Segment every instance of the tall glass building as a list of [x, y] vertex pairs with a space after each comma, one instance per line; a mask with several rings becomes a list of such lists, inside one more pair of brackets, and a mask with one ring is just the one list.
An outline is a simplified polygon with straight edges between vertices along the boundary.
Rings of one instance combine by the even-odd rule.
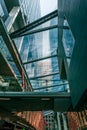
[[[43, 38], [42, 34], [38, 33], [39, 34], [34, 34], [27, 36], [25, 36], [21, 38], [16, 39], [15, 42], [20, 54], [21, 58], [23, 62], [28, 62], [26, 61], [37, 59], [41, 57], [42, 57], [42, 47], [43, 49], [42, 42], [42, 36]], [[31, 0], [33, 1], [29, 0], [30, 1], [24, 0], [20, 0], [21, 11], [24, 15], [24, 16], [26, 23], [25, 23], [26, 25], [32, 22], [41, 17], [40, 2], [39, 0]], [[31, 64], [26, 64], [25, 67], [27, 73], [29, 78], [39, 75], [41, 72], [41, 70], [39, 68], [40, 64], [38, 63], [29, 63]], [[36, 82], [31, 81], [32, 85], [36, 87], [35, 83], [36, 84], [38, 85], [38, 84], [37, 80]], [[18, 42], [21, 40], [21, 41], [19, 44]]]

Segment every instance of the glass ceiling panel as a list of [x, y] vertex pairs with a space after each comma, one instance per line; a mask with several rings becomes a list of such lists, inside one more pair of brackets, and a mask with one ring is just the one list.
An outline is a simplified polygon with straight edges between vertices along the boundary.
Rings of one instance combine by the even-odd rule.
[[[22, 60], [23, 63], [26, 71], [31, 83], [34, 92], [35, 91], [59, 91], [63, 92], [67, 90], [67, 81], [62, 81], [60, 78], [59, 74], [58, 59], [57, 55], [58, 43], [58, 28], [54, 28], [54, 29], [44, 31], [32, 34], [22, 37], [15, 39], [15, 43]], [[30, 31], [36, 31], [34, 30], [50, 27], [58, 24], [58, 18], [56, 17], [52, 19], [37, 27], [36, 27]], [[33, 9], [32, 2], [30, 1], [28, 2], [31, 2], [30, 6], [32, 6], [32, 7], [31, 7], [27, 9], [27, 1], [25, 0], [25, 2], [24, 4], [22, 3], [21, 11], [27, 16], [28, 12], [31, 12], [33, 17], [34, 15], [32, 11]], [[27, 18], [26, 20], [27, 24], [32, 22], [41, 17], [41, 14], [40, 14], [35, 18], [31, 18], [31, 13]], [[56, 10], [57, 4], [57, 0], [55, 3], [55, 7], [50, 10], [46, 12], [42, 12], [42, 16], [43, 16], [55, 10]], [[44, 1], [41, 3], [45, 2], [47, 1]], [[56, 55], [55, 56], [55, 57], [52, 56]], [[27, 33], [26, 31], [25, 34]], [[40, 59], [42, 58], [43, 60]], [[51, 4], [50, 6], [52, 6]], [[27, 10], [29, 9], [29, 11]], [[29, 30], [28, 32], [30, 32]], [[47, 2], [48, 4], [48, 1]], [[53, 57], [50, 57], [51, 56]]]
[[32, 89], [36, 92], [40, 91], [44, 92], [42, 91], [47, 92], [45, 91], [50, 92], [60, 92], [58, 93], [63, 92], [67, 92], [68, 86], [69, 85], [64, 85], [60, 86], [54, 86], [56, 87], [52, 86], [54, 87], [48, 87], [50, 88], [46, 87], [42, 88], [44, 89], [39, 88], [41, 89]]
[[[57, 38], [57, 29], [53, 29], [52, 31], [47, 31], [39, 33], [32, 35], [26, 36], [23, 38], [21, 38], [23, 42], [22, 44], [20, 43], [19, 42], [20, 39], [16, 39], [16, 42], [15, 42], [18, 49], [23, 62], [25, 62], [29, 60], [32, 60], [40, 58], [47, 56], [54, 55], [52, 54], [57, 54], [57, 45], [58, 47]], [[54, 31], [56, 34], [53, 36]], [[18, 45], [19, 44], [21, 45]]]
[[[56, 92], [60, 93], [69, 92], [69, 86], [67, 81], [64, 81], [60, 79], [58, 63], [57, 48], [58, 50], [58, 30], [56, 27], [55, 29], [51, 29], [47, 31], [42, 31], [44, 32], [37, 33], [14, 39], [15, 43], [16, 46], [20, 55], [23, 64], [27, 74], [30, 80], [31, 85], [34, 92]], [[40, 8], [37, 8], [36, 4], [38, 5], [39, 3], [37, 2], [38, 0], [19, 0], [21, 5], [21, 11], [26, 23], [27, 24], [31, 23], [41, 17], [41, 15], [43, 16], [57, 9], [57, 0], [55, 0], [55, 6], [53, 9], [53, 5], [50, 1], [52, 0], [41, 0], [44, 6], [44, 2], [46, 2], [47, 7], [44, 8], [48, 8], [52, 10], [42, 11], [44, 12], [40, 13]], [[13, 69], [17, 77], [18, 81], [19, 82], [15, 84], [14, 81], [14, 77], [9, 79], [9, 77], [4, 77], [5, 81], [10, 82], [12, 89], [11, 87], [11, 91], [23, 91], [19, 89], [19, 83], [20, 85], [21, 83], [20, 87], [24, 87], [21, 85], [25, 85], [24, 88], [24, 92], [25, 91], [29, 90], [25, 88], [27, 88], [27, 86], [25, 81], [25, 77], [23, 77], [23, 75], [19, 73], [19, 71], [6, 45], [3, 40], [1, 36], [0, 39], [0, 50], [5, 56], [9, 62], [9, 63]], [[35, 31], [37, 29], [45, 28], [53, 26], [58, 24], [58, 18], [56, 17], [41, 25], [31, 30], [31, 31]], [[33, 63], [33, 60], [39, 60], [34, 62]], [[30, 61], [32, 61], [31, 63], [26, 63]], [[64, 31], [64, 38], [65, 36], [66, 35]], [[53, 4], [54, 2], [54, 0], [53, 0]], [[41, 10], [43, 10], [42, 7]], [[40, 59], [43, 58], [43, 60]], [[49, 2], [49, 6], [48, 4]]]
[[[22, 44], [18, 46], [18, 41], [16, 41], [16, 45], [18, 49], [23, 62], [27, 73], [31, 83], [34, 92], [35, 91], [59, 91], [63, 92], [67, 90], [67, 85], [65, 81], [60, 80], [59, 72], [58, 61], [57, 53], [58, 43], [58, 32], [57, 28], [55, 29], [54, 29], [38, 33], [32, 34], [33, 35], [28, 35], [21, 38], [22, 42]], [[57, 24], [57, 19], [55, 18], [44, 24], [42, 25], [45, 27], [51, 26]], [[45, 58], [50, 56], [54, 56], [54, 55], [56, 56], [51, 58], [41, 60], [41, 58]], [[39, 60], [40, 58], [40, 61], [37, 61], [33, 62], [33, 60]], [[26, 63], [30, 61], [32, 62], [30, 63]], [[18, 48], [20, 47], [21, 49]], [[56, 73], [58, 74], [53, 74]], [[52, 74], [54, 75], [49, 75]], [[20, 40], [19, 38], [18, 40]]]
[[[49, 27], [56, 25], [57, 25], [58, 21], [58, 17], [57, 17], [53, 18], [53, 19], [46, 22], [40, 25], [39, 25], [31, 30], [30, 30], [23, 34], [28, 34], [26, 33], [31, 32], [35, 30], [44, 28]], [[57, 27], [56, 26], [56, 28], [57, 28]]]
[[[71, 31], [71, 29], [67, 29], [69, 30], [63, 30], [63, 35], [62, 39], [65, 52], [66, 56], [66, 57], [70, 57], [68, 58], [67, 59], [68, 67], [70, 64], [70, 62], [72, 55], [75, 42], [74, 36], [73, 35]], [[64, 21], [64, 25], [69, 27], [69, 25], [66, 19]]]
[[[0, 52], [2, 52], [2, 54], [3, 54], [5, 58], [7, 58], [8, 61], [16, 75], [17, 76], [21, 77], [21, 76], [15, 63], [6, 45], [6, 44], [3, 39], [1, 35], [0, 38]], [[8, 76], [4, 76], [3, 77], [5, 80], [10, 79], [8, 80], [12, 79], [11, 80], [13, 79], [14, 81], [15, 77]], [[22, 79], [19, 80], [21, 81], [17, 81], [20, 83], [22, 82]]]
[[[26, 71], [30, 72], [32, 67], [36, 72], [35, 76], [40, 76], [38, 75], [44, 74], [42, 75], [53, 73], [51, 72], [55, 73], [53, 72], [59, 72], [58, 65], [57, 61], [58, 63], [57, 58], [56, 56], [55, 58], [51, 58], [44, 60], [36, 62], [30, 63], [26, 65], [25, 66]], [[34, 72], [31, 72], [31, 75], [29, 73], [29, 77], [33, 77], [31, 76], [32, 74]], [[51, 67], [51, 65], [52, 65], [52, 66]]]

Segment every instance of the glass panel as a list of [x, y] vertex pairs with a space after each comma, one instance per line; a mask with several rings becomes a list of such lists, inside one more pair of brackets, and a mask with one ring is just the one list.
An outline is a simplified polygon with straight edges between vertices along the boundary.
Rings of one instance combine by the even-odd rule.
[[24, 16], [26, 23], [27, 24], [32, 22], [39, 18], [40, 18], [41, 14], [40, 13], [40, 5], [39, 0], [27, 0], [29, 1], [25, 0], [19, 0], [19, 1], [21, 5], [21, 11]]
[[[66, 57], [71, 57], [69, 58], [67, 58], [68, 66], [70, 63], [70, 58], [71, 58], [73, 51], [75, 41], [72, 33], [70, 29], [64, 29], [63, 32], [63, 40], [62, 38], [63, 42], [63, 43], [65, 51]], [[67, 20], [64, 20], [64, 26], [68, 26], [69, 27]]]
[[[52, 75], [45, 77], [44, 76], [44, 75], [48, 75], [54, 73], [58, 73], [59, 71], [58, 64], [58, 60], [57, 56], [54, 57], [38, 61], [32, 62], [33, 63], [24, 64], [25, 68], [28, 75], [30, 79], [30, 81], [34, 91], [56, 91], [56, 90], [60, 92], [60, 91], [63, 92], [67, 90], [67, 85], [63, 84], [65, 83], [65, 81], [61, 81], [60, 78], [59, 74]], [[54, 29], [38, 33], [31, 35], [29, 35], [22, 37], [22, 41], [19, 46], [18, 44], [17, 46], [18, 41], [19, 43], [20, 37], [19, 39], [15, 41], [20, 54], [21, 58], [23, 62], [24, 63], [29, 62], [27, 61], [32, 61], [37, 59], [46, 57], [51, 56], [57, 55], [58, 41], [58, 32], [57, 28], [55, 29]], [[42, 25], [44, 27], [52, 26], [57, 24], [57, 18], [55, 18], [51, 20]], [[45, 88], [48, 86], [50, 88]], [[37, 76], [41, 76], [40, 78]], [[59, 85], [60, 83], [60, 87]], [[40, 88], [42, 89], [39, 89]]]
[[[15, 63], [14, 62], [14, 61], [5, 43], [1, 35], [0, 37], [0, 50], [5, 57], [8, 61], [14, 71], [16, 75], [14, 76], [18, 76], [21, 77], [21, 76]], [[11, 80], [15, 80], [15, 77], [3, 76], [3, 78], [7, 81], [9, 81], [11, 78]], [[19, 83], [21, 83], [21, 80], [23, 79], [20, 79]]]
[[0, 16], [3, 17], [4, 15], [4, 13], [1, 3], [0, 4]]
[[[29, 78], [34, 91], [57, 91], [66, 91], [67, 86], [65, 81], [60, 80], [58, 64], [57, 50], [58, 46], [58, 30], [57, 28], [53, 28], [55, 29], [48, 30], [30, 35], [29, 35], [15, 39], [15, 44], [17, 48], [23, 63], [30, 61], [36, 60], [37, 59], [44, 58], [43, 60], [33, 62], [28, 64], [24, 64], [25, 69]], [[30, 1], [24, 0], [20, 0], [21, 7], [21, 11], [25, 18], [26, 22], [26, 24], [30, 23], [41, 17], [41, 15], [43, 15], [47, 14], [51, 12], [57, 8], [57, 0], [55, 2], [55, 3], [54, 7], [50, 8], [48, 11], [45, 7], [46, 11], [46, 13], [41, 7], [41, 11], [42, 11], [43, 10], [43, 12], [41, 12], [40, 12], [40, 8], [39, 6], [44, 2], [44, 5], [46, 1], [47, 6], [49, 2], [49, 7], [53, 6], [54, 1], [52, 3], [45, 0], [43, 2], [43, 0], [39, 4], [39, 0], [28, 0]], [[22, 83], [22, 79], [21, 75], [18, 70], [15, 63], [14, 63], [13, 59], [10, 54], [5, 44], [1, 44], [0, 46], [3, 53], [8, 60], [15, 73], [20, 79], [20, 83]], [[52, 26], [57, 25], [58, 21], [57, 17], [56, 17], [33, 29], [31, 30], [39, 29]], [[35, 89], [43, 87], [42, 88], [44, 89], [37, 90]], [[68, 25], [67, 24], [65, 20], [64, 25]], [[49, 56], [54, 56], [55, 54], [55, 57], [51, 57]], [[46, 58], [46, 60], [45, 57], [49, 57], [51, 58]], [[3, 47], [5, 48], [7, 49], [3, 49]], [[58, 73], [56, 74], [53, 73]], [[49, 75], [47, 76], [44, 75]], [[50, 87], [48, 88], [45, 87]], [[37, 4], [38, 6], [36, 6]], [[64, 33], [65, 35], [65, 32]], [[39, 76], [41, 77], [38, 77]]]
[[[36, 27], [23, 33], [22, 37], [25, 33], [26, 34], [29, 35], [27, 34], [31, 35], [33, 35], [29, 33], [32, 32], [34, 33], [32, 34], [36, 34], [36, 32], [34, 31], [39, 31], [40, 28], [40, 32], [42, 28], [43, 29], [50, 27], [54, 27], [52, 26], [56, 25], [55, 29], [56, 27], [57, 29], [57, 25], [58, 21], [57, 17], [55, 18], [51, 19], [53, 20], [48, 20], [48, 21], [40, 25], [39, 25]], [[49, 28], [48, 30], [50, 30]], [[37, 32], [37, 33], [38, 33], [39, 32]]]

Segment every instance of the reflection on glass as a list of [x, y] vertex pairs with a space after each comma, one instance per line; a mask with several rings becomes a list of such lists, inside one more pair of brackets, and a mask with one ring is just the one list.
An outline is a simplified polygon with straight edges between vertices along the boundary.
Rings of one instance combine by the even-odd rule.
[[26, 24], [30, 23], [39, 18], [41, 14], [40, 13], [40, 5], [39, 0], [19, 0], [21, 7], [21, 11], [23, 15], [26, 22]]
[[[0, 51], [4, 56], [7, 60], [5, 61], [9, 61], [6, 63], [9, 63], [9, 67], [11, 68], [8, 68], [12, 70], [12, 68], [14, 73], [15, 71], [15, 75], [13, 76], [10, 75], [10, 72], [8, 72], [9, 74], [9, 76], [5, 75], [3, 76], [4, 75], [0, 75], [0, 79], [1, 81], [1, 76], [2, 78], [4, 83], [8, 83], [9, 85], [6, 89], [5, 87], [5, 91], [21, 91], [21, 87], [20, 84], [22, 83], [22, 79], [21, 79], [17, 81], [17, 77], [15, 76], [20, 76], [21, 77], [16, 65], [14, 62], [12, 57], [6, 45], [6, 44], [3, 39], [1, 35], [0, 38]], [[4, 71], [6, 71], [5, 69]]]
[[[57, 53], [58, 43], [58, 31], [56, 27], [55, 29], [49, 30], [43, 31], [45, 32], [36, 33], [19, 38], [15, 40], [15, 43], [18, 50], [20, 54], [20, 56], [22, 60], [22, 62], [28, 64], [24, 64], [24, 66], [28, 76], [30, 79], [31, 84], [33, 88], [33, 91], [62, 91], [66, 91], [67, 85], [63, 83], [65, 82], [63, 81], [61, 81], [60, 78], [59, 74], [51, 75], [46, 77], [42, 77], [45, 75], [54, 74], [52, 73], [57, 73], [59, 72], [58, 63]], [[57, 24], [58, 23], [57, 18], [52, 18], [54, 19], [50, 20], [43, 24], [33, 29], [33, 30], [38, 29], [39, 29], [52, 26]], [[21, 10], [24, 14], [28, 14], [26, 13], [31, 11], [29, 10], [32, 10], [32, 2], [30, 0], [29, 3], [31, 2], [30, 7], [28, 12], [27, 8], [27, 4], [26, 6], [27, 1], [25, 1], [25, 3], [21, 5]], [[27, 17], [28, 23], [33, 21], [39, 18], [40, 14], [36, 16], [32, 11], [32, 17], [31, 19], [30, 12]], [[45, 57], [50, 56], [54, 56], [52, 55], [56, 55], [55, 57], [42, 60], [37, 62], [38, 61], [33, 62], [33, 59], [34, 60]], [[28, 62], [28, 61], [32, 61], [31, 63], [27, 63]], [[38, 78], [38, 76], [42, 76], [41, 78]], [[60, 87], [59, 85], [60, 83]], [[35, 11], [34, 12], [35, 14]], [[19, 42], [20, 41], [22, 42]]]
[[[63, 42], [63, 43], [65, 51], [66, 57], [70, 57], [71, 58], [73, 51], [75, 41], [72, 33], [70, 29], [67, 29], [63, 30], [63, 40], [62, 38]], [[69, 27], [67, 20], [64, 20], [64, 26], [68, 26]], [[70, 59], [67, 58], [68, 64], [69, 66], [70, 62]]]
[[4, 12], [1, 4], [0, 5], [0, 16], [3, 17], [4, 16]]
[[5, 43], [1, 35], [0, 37], [0, 50], [6, 58], [11, 58], [11, 56]]

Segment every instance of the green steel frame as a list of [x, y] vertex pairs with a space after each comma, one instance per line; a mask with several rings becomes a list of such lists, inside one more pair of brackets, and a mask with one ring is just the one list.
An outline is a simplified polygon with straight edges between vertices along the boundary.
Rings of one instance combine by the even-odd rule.
[[0, 17], [0, 32], [4, 41], [5, 42], [8, 49], [10, 53], [11, 54], [14, 61], [21, 75], [23, 71], [28, 87], [29, 90], [32, 91], [31, 83], [30, 82], [28, 76], [22, 63], [22, 61], [16, 47], [14, 43], [9, 36], [5, 26], [4, 23]]
[[35, 77], [28, 78], [31, 80], [32, 80], [45, 77], [50, 76], [56, 75], [60, 73], [59, 72], [55, 72], [55, 73], [48, 74]]
[[50, 98], [52, 97], [55, 98], [53, 97], [58, 98], [60, 97], [61, 98], [66, 97], [70, 97], [70, 93], [65, 93], [67, 92], [63, 93], [53, 92], [48, 93], [50, 92], [0, 92], [0, 101], [9, 100], [12, 98], [27, 98], [25, 99], [30, 98], [44, 98], [49, 97]]
[[26, 32], [31, 30], [36, 27], [44, 23], [49, 20], [58, 16], [58, 10], [56, 10], [52, 12], [51, 13], [46, 15], [35, 21], [20, 29], [10, 34], [9, 34], [12, 39], [15, 38], [20, 37], [20, 35]]
[[[36, 62], [47, 59], [57, 57], [59, 55], [53, 55], [51, 56], [44, 57], [37, 59], [36, 59], [29, 61], [23, 63], [24, 65], [29, 64], [35, 62]], [[65, 57], [68, 58], [70, 59], [70, 57]]]
[[27, 64], [40, 61], [43, 60], [55, 57], [57, 57], [57, 55], [54, 55], [50, 56], [44, 57], [37, 59], [25, 62], [22, 64]]
[[58, 28], [65, 29], [69, 29], [69, 27], [67, 26], [62, 26], [54, 25], [52, 26], [42, 28], [38, 29], [37, 29], [30, 31], [24, 33], [18, 36], [18, 37], [27, 36], [25, 35], [30, 35], [41, 32], [53, 29]]
[[[47, 92], [0, 92], [0, 105], [3, 109], [4, 110], [5, 108], [5, 111], [17, 112], [20, 111], [18, 112], [27, 111], [38, 111], [47, 110], [62, 111], [66, 111], [68, 110], [71, 103], [71, 99], [70, 94], [65, 92], [61, 93], [55, 92], [49, 92], [51, 93]], [[61, 106], [60, 104], [61, 102]]]
[[[35, 21], [20, 29], [10, 34], [10, 37], [13, 38], [11, 39], [20, 37], [24, 36], [29, 35], [40, 32], [49, 30], [57, 28], [65, 29], [69, 29], [69, 27], [67, 26], [61, 26], [55, 25], [47, 27], [34, 30], [33, 31], [32, 29], [38, 26], [51, 19], [57, 16], [58, 16], [58, 11], [56, 10], [51, 13], [42, 17], [39, 19]], [[31, 29], [32, 31], [30, 31]]]
[[33, 87], [33, 90], [39, 90], [43, 89], [52, 88], [59, 86], [67, 85], [69, 83], [65, 83], [61, 84], [55, 84], [50, 86], [40, 87], [34, 89]]

